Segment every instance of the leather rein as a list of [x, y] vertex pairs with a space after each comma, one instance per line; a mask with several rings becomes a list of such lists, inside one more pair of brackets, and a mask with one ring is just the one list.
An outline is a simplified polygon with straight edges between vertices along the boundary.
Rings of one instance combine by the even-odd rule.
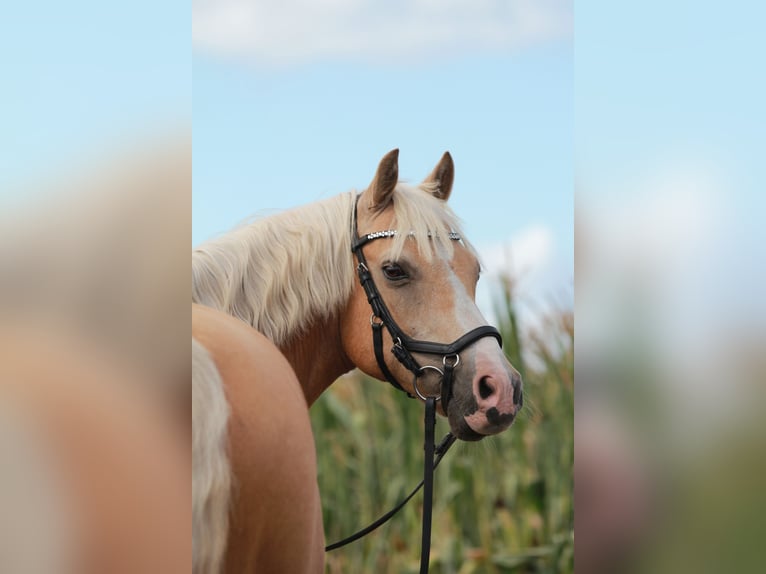
[[[424, 433], [424, 477], [414, 490], [391, 510], [365, 528], [342, 540], [326, 546], [325, 551], [334, 550], [355, 541], [376, 529], [392, 517], [425, 485], [424, 493], [421, 548], [421, 574], [427, 574], [430, 555], [431, 524], [433, 491], [433, 472], [457, 438], [448, 432], [439, 444], [435, 445], [436, 402], [441, 401], [445, 415], [452, 396], [453, 371], [460, 365], [460, 352], [472, 344], [485, 337], [494, 337], [502, 348], [502, 337], [496, 328], [486, 325], [475, 328], [448, 344], [419, 340], [409, 337], [397, 324], [387, 307], [372, 277], [363, 249], [366, 244], [374, 240], [395, 237], [400, 232], [392, 229], [367, 234], [360, 237], [358, 233], [357, 214], [359, 195], [357, 197], [352, 216], [351, 229], [352, 241], [351, 250], [357, 260], [357, 274], [372, 310], [370, 321], [372, 332], [374, 352], [378, 366], [388, 382], [411, 398], [419, 398], [425, 402]], [[393, 343], [391, 353], [408, 370], [413, 373], [413, 385], [416, 395], [411, 394], [405, 390], [387, 366], [383, 351], [383, 328], [388, 331]], [[417, 382], [429, 369], [437, 372], [441, 378], [441, 393], [436, 396], [423, 395], [419, 389]], [[441, 356], [442, 367], [428, 365], [421, 366], [412, 353]], [[461, 241], [460, 235], [453, 231], [448, 236], [450, 240]]]

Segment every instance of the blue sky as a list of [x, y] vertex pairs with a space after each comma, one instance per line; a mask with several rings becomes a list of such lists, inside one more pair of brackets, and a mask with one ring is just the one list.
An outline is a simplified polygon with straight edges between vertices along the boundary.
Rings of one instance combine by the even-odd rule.
[[637, 4], [584, 2], [577, 5], [575, 25], [577, 69], [575, 77], [576, 151], [578, 171], [592, 183], [589, 187], [610, 188], [610, 193], [630, 193], [630, 187], [622, 184], [671, 160], [697, 159], [703, 164], [714, 162], [725, 172], [732, 189], [752, 191], [747, 181], [762, 164], [764, 135], [761, 109], [766, 98], [766, 80], [761, 65], [752, 56], [763, 48], [762, 24], [766, 15], [766, 4], [737, 1], [724, 4], [650, 1]]
[[[270, 17], [275, 28], [290, 14], [271, 1], [272, 11], [258, 19], [236, 11], [236, 21], [202, 11], [195, 13], [195, 47], [193, 59], [194, 141], [193, 245], [230, 228], [254, 213], [270, 213], [368, 185], [380, 158], [391, 148], [400, 148], [400, 178], [416, 182], [426, 175], [446, 149], [452, 153], [457, 170], [451, 205], [464, 221], [466, 234], [480, 248], [491, 271], [506, 266], [505, 245], [513, 248], [514, 264], [523, 274], [528, 296], [541, 302], [554, 296], [571, 305], [573, 266], [573, 53], [569, 2], [543, 2], [544, 10], [525, 7], [525, 2], [435, 3], [423, 0], [407, 5], [418, 34], [407, 32], [404, 16], [391, 20], [391, 5], [371, 2], [328, 2], [311, 29], [268, 35]], [[341, 28], [350, 13], [359, 29]], [[262, 45], [252, 39], [258, 29], [266, 38]], [[507, 11], [511, 4], [519, 6], [519, 13]], [[233, 0], [227, 0], [218, 5], [239, 5]], [[327, 43], [327, 37], [343, 39]]]
[[382, 154], [395, 147], [400, 147], [400, 174], [413, 181], [425, 176], [445, 150], [451, 151], [456, 163], [455, 209], [464, 217], [475, 241], [503, 238], [509, 230], [540, 221], [560, 230], [562, 241], [571, 233], [572, 176], [571, 143], [571, 50], [566, 44], [539, 49], [522, 57], [474, 57], [409, 68], [368, 66], [344, 63], [319, 63], [284, 72], [261, 72], [244, 66], [197, 56], [194, 61], [194, 173], [195, 241], [225, 229], [256, 209], [288, 207], [368, 184]]
[[[631, 227], [629, 220], [647, 219], [647, 210], [665, 214], [681, 230], [690, 219], [702, 218], [701, 227], [692, 237], [677, 237], [669, 226], [653, 226], [650, 220], [635, 236], [636, 242], [664, 242], [655, 255], [673, 254], [679, 246], [696, 251], [700, 272], [709, 274], [700, 283], [718, 283], [727, 276], [743, 290], [754, 283], [741, 281], [742, 272], [760, 272], [764, 266], [752, 264], [766, 242], [761, 221], [766, 209], [764, 196], [766, 133], [764, 106], [766, 99], [766, 76], [758, 56], [764, 52], [762, 24], [766, 18], [766, 4], [738, 0], [727, 4], [650, 1], [637, 4], [578, 2], [575, 21], [576, 67], [574, 95], [575, 113], [575, 165], [578, 197], [593, 211], [614, 219], [621, 210], [625, 229]], [[666, 203], [676, 195], [675, 211], [663, 210], [654, 200], [661, 196]], [[594, 221], [583, 216], [582, 223], [597, 232]], [[753, 304], [753, 294], [745, 298], [734, 297]]]
[[0, 63], [3, 71], [2, 106], [0, 110], [0, 196], [35, 181], [60, 179], [61, 173], [71, 169], [89, 168], [95, 155], [106, 148], [147, 137], [191, 122], [191, 71], [189, 30], [192, 18], [187, 3], [176, 0], [165, 2], [134, 1], [129, 4], [88, 0], [74, 0], [63, 3], [45, 0], [38, 2], [5, 2], [0, 19]]

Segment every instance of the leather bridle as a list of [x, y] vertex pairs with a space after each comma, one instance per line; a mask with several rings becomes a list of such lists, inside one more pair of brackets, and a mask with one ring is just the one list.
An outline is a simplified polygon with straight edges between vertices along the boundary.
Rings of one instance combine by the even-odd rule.
[[[427, 573], [429, 560], [433, 485], [433, 472], [454, 441], [454, 435], [448, 433], [439, 445], [435, 446], [434, 435], [436, 402], [441, 400], [445, 415], [452, 395], [453, 373], [460, 363], [460, 352], [472, 344], [485, 337], [494, 337], [502, 348], [502, 337], [497, 329], [487, 324], [473, 329], [449, 344], [414, 339], [405, 333], [394, 320], [377, 287], [370, 271], [363, 249], [370, 241], [397, 236], [399, 231], [392, 229], [370, 233], [359, 237], [357, 209], [360, 195], [356, 197], [351, 224], [352, 250], [357, 260], [357, 274], [372, 310], [370, 321], [372, 332], [374, 352], [378, 366], [388, 382], [412, 398], [416, 396], [425, 402], [425, 450], [424, 479], [412, 492], [393, 509], [367, 527], [347, 538], [326, 547], [327, 551], [343, 546], [362, 537], [390, 519], [421, 487], [425, 486], [424, 494], [421, 557], [421, 574]], [[387, 366], [383, 351], [383, 328], [388, 331], [393, 342], [391, 352], [398, 361], [413, 374], [414, 395], [406, 391]], [[417, 382], [429, 369], [437, 372], [441, 378], [441, 393], [436, 396], [423, 395], [419, 389]], [[412, 353], [441, 356], [442, 368], [432, 365], [421, 366]], [[448, 234], [449, 240], [460, 241], [462, 237], [453, 231]]]
[[[357, 206], [355, 204], [352, 221], [352, 250], [358, 261], [357, 272], [360, 283], [364, 290], [372, 310], [370, 322], [372, 328], [374, 352], [378, 365], [388, 382], [399, 390], [406, 392], [402, 386], [387, 366], [383, 352], [383, 338], [382, 333], [384, 326], [389, 333], [393, 342], [391, 352], [398, 361], [413, 374], [413, 384], [416, 395], [424, 401], [428, 398], [418, 390], [417, 381], [428, 370], [436, 371], [442, 377], [442, 387], [440, 395], [433, 398], [441, 400], [445, 415], [452, 395], [452, 377], [455, 369], [460, 363], [460, 352], [483, 337], [494, 337], [502, 348], [502, 338], [498, 330], [493, 326], [485, 325], [475, 328], [448, 344], [414, 339], [405, 333], [394, 320], [383, 299], [374, 281], [362, 248], [370, 242], [378, 239], [395, 237], [399, 232], [395, 230], [388, 230], [371, 233], [359, 237], [357, 225]], [[412, 353], [442, 356], [442, 369], [432, 365], [421, 366]], [[460, 241], [461, 237], [457, 232], [451, 231], [448, 236], [450, 240]]]

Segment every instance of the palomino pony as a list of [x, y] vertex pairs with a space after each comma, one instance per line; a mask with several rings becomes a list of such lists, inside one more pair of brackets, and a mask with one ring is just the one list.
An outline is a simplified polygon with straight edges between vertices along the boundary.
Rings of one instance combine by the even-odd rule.
[[[475, 251], [461, 235], [457, 219], [447, 205], [454, 177], [453, 161], [447, 152], [433, 171], [418, 187], [398, 183], [398, 149], [384, 156], [367, 191], [345, 194], [254, 222], [202, 245], [192, 255], [193, 404], [193, 572], [322, 572], [324, 542], [313, 439], [307, 409], [339, 375], [356, 367], [376, 378], [388, 381], [413, 396], [442, 398], [437, 407], [457, 438], [473, 441], [508, 429], [522, 404], [521, 379], [502, 353], [496, 330], [489, 327], [473, 301], [480, 268]], [[455, 341], [449, 345], [430, 341]]]

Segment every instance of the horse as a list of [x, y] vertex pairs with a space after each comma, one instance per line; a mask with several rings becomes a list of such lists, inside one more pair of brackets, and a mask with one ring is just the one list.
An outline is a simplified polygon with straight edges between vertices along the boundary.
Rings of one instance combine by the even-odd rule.
[[475, 303], [475, 289], [481, 269], [476, 251], [464, 237], [457, 218], [448, 205], [454, 179], [454, 164], [448, 151], [420, 185], [409, 185], [398, 180], [398, 149], [383, 156], [370, 185], [360, 193], [353, 191], [255, 221], [200, 245], [192, 254], [193, 455], [193, 571], [198, 574], [241, 571], [313, 573], [323, 571], [323, 535], [314, 446], [307, 410], [337, 377], [355, 368], [436, 406], [458, 440], [475, 441], [508, 429], [523, 404], [521, 378], [502, 352], [497, 331], [488, 325]]

